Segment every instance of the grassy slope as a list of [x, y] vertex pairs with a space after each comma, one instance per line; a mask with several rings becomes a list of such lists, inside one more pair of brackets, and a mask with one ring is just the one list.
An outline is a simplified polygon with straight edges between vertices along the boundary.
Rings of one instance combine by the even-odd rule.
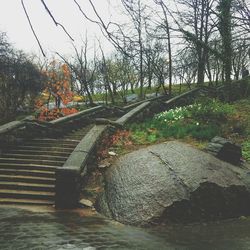
[[233, 104], [237, 111], [237, 115], [238, 115], [237, 119], [239, 127], [240, 136], [236, 137], [235, 140], [239, 143], [243, 145], [243, 156], [249, 163], [250, 161], [250, 99], [244, 99], [246, 100], [241, 100]]
[[[140, 124], [136, 124], [136, 129], [134, 129], [133, 125], [127, 128], [131, 131], [124, 137], [122, 131], [120, 131], [114, 136], [116, 143], [111, 146], [110, 150], [113, 150], [120, 154], [126, 153], [148, 145], [162, 142], [168, 140], [176, 139], [191, 144], [196, 147], [202, 149], [206, 146], [210, 138], [215, 135], [219, 135], [231, 139], [235, 142], [241, 144], [243, 148], [243, 155], [244, 159], [250, 162], [250, 100], [246, 99], [232, 103], [228, 108], [232, 108], [233, 111], [227, 115], [227, 119], [222, 119], [220, 122], [220, 115], [217, 121], [213, 119], [205, 119], [204, 123], [205, 127], [200, 130], [202, 137], [205, 133], [205, 138], [200, 139], [199, 129], [198, 128], [201, 124], [189, 132], [181, 131], [182, 135], [177, 134], [177, 137], [173, 132], [173, 136], [168, 136], [168, 134], [161, 131], [161, 127], [157, 127], [149, 121]], [[180, 129], [193, 119], [189, 117], [181, 121], [182, 123], [175, 125], [180, 127]], [[217, 122], [220, 129], [213, 134], [211, 134], [211, 127], [213, 132], [213, 125]], [[198, 133], [197, 137], [194, 136]]]

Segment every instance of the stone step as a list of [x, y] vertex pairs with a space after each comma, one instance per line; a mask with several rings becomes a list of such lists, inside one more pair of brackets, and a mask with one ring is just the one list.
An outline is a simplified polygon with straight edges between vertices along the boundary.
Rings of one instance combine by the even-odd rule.
[[[66, 136], [70, 136], [72, 135], [79, 136], [85, 135], [88, 131], [88, 130], [84, 131], [79, 131], [67, 134]], [[65, 137], [65, 136], [63, 137], [64, 139]]]
[[55, 194], [54, 192], [36, 191], [18, 190], [12, 190], [4, 189], [0, 189], [0, 198], [7, 198], [24, 199], [31, 199], [48, 200], [54, 200], [55, 196]]
[[32, 159], [14, 158], [0, 157], [0, 163], [7, 163], [24, 164], [35, 164], [44, 165], [57, 166], [61, 166], [63, 165], [65, 161], [46, 160], [38, 159]]
[[29, 149], [27, 150], [15, 149], [11, 149], [6, 152], [14, 154], [30, 155], [34, 154], [35, 155], [46, 155], [57, 156], [68, 157], [70, 154], [70, 152], [57, 151], [45, 150], [33, 150]]
[[87, 127], [86, 129], [86, 127], [82, 129], [75, 131], [64, 136], [63, 138], [69, 140], [76, 140], [80, 141], [88, 132], [93, 126], [89, 127]]
[[57, 167], [57, 166], [36, 164], [32, 164], [18, 163], [1, 163], [0, 161], [0, 169], [5, 169], [22, 170], [29, 170], [29, 171], [33, 170], [50, 171], [55, 171]]
[[25, 205], [35, 205], [42, 206], [40, 205], [50, 206], [54, 205], [54, 201], [50, 200], [46, 200], [32, 199], [23, 199], [7, 198], [0, 198], [0, 204], [6, 204]]
[[82, 137], [83, 138], [86, 134], [87, 133], [83, 133], [81, 134], [69, 134], [64, 136], [64, 139], [69, 140], [75, 140], [76, 142], [76, 140], [80, 141]]
[[12, 175], [29, 176], [45, 177], [50, 178], [55, 178], [55, 172], [53, 171], [49, 171], [31, 170], [13, 169], [5, 169], [0, 168], [0, 175]]
[[55, 185], [44, 184], [36, 183], [17, 182], [8, 182], [0, 181], [0, 190], [19, 190], [36, 191], [54, 192], [55, 192]]
[[90, 129], [86, 127], [67, 134], [61, 138], [36, 138], [27, 140], [10, 148], [6, 148], [0, 157], [0, 204], [10, 204], [33, 205], [54, 205], [55, 193], [55, 172], [57, 167], [62, 166], [72, 152], [89, 130]]
[[68, 142], [61, 142], [55, 141], [51, 142], [45, 141], [27, 141], [22, 144], [24, 146], [43, 147], [59, 147], [74, 148], [79, 142], [74, 141]]
[[9, 153], [5, 153], [1, 155], [1, 157], [6, 158], [11, 158], [28, 159], [44, 160], [61, 161], [66, 161], [68, 157], [62, 156], [54, 156], [49, 154], [49, 153], [46, 155], [39, 154], [41, 155], [31, 154], [17, 154]]
[[70, 136], [65, 136], [65, 138], [70, 139], [78, 140], [80, 143], [80, 140], [86, 135], [78, 135], [80, 136], [76, 135], [68, 135]]
[[70, 147], [66, 146], [68, 147], [53, 146], [49, 147], [44, 145], [43, 146], [39, 146], [23, 145], [19, 145], [15, 147], [15, 149], [22, 150], [36, 150], [47, 151], [45, 150], [57, 151], [71, 153], [75, 147]]
[[[89, 130], [90, 129], [86, 130], [81, 130], [66, 134], [66, 136], [71, 135], [79, 135], [77, 136], [82, 135], [83, 135], [87, 133]], [[63, 136], [63, 138], [64, 138], [64, 137]]]
[[78, 143], [80, 142], [77, 140], [73, 140], [65, 139], [63, 136], [63, 139], [59, 138], [55, 139], [57, 138], [35, 138], [27, 141], [30, 142], [39, 142], [44, 143], [42, 142], [47, 143], [49, 142], [54, 143], [61, 143], [65, 144]]
[[5, 175], [1, 174], [0, 177], [0, 181], [5, 182], [17, 182], [34, 183], [41, 183], [46, 184], [55, 185], [55, 178], [41, 177], [35, 176], [31, 176], [13, 175]]

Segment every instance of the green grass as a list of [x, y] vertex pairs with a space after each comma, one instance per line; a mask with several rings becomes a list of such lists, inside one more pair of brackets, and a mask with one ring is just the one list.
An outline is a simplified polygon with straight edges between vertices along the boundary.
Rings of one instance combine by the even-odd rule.
[[246, 141], [242, 144], [242, 150], [243, 158], [248, 162], [250, 162], [250, 139]]
[[215, 136], [220, 136], [231, 139], [235, 142], [241, 144], [244, 159], [250, 162], [250, 99], [241, 100], [231, 104], [220, 102], [219, 100], [202, 98], [195, 104], [173, 109], [160, 113], [140, 124], [131, 124], [128, 128], [131, 133], [131, 138], [136, 145], [142, 145], [156, 143], [170, 139], [178, 139], [186, 141], [196, 145], [204, 145]]
[[[181, 84], [183, 85], [177, 84], [173, 84], [172, 87], [172, 96], [175, 96], [180, 94], [189, 90], [188, 85], [186, 84]], [[158, 90], [156, 89], [159, 87], [155, 86], [150, 87], [152, 88], [144, 87], [143, 88], [143, 95], [154, 93], [158, 91], [159, 92], [157, 93], [163, 94], [164, 92], [162, 88], [162, 87]], [[93, 95], [93, 100], [96, 101], [105, 101], [106, 97], [106, 94], [104, 93], [98, 93]], [[121, 97], [121, 93], [118, 91], [117, 95], [114, 95], [115, 103], [118, 104], [122, 104], [123, 102]], [[139, 96], [140, 92], [140, 88], [135, 88], [133, 93], [131, 90], [128, 90], [125, 95], [136, 94]], [[109, 93], [107, 97], [108, 102], [112, 101], [111, 100]], [[166, 89], [168, 90], [168, 85], [165, 85]], [[193, 84], [192, 87], [194, 86]]]
[[167, 138], [171, 137], [179, 139], [187, 136], [191, 136], [199, 140], [208, 140], [216, 135], [221, 134], [221, 124], [224, 123], [228, 116], [234, 112], [234, 109], [229, 104], [225, 104], [220, 102], [216, 100], [209, 100], [209, 102], [206, 98], [203, 102], [199, 103], [169, 110], [156, 115], [151, 119], [139, 125], [133, 123], [130, 127], [131, 131], [132, 130], [135, 141], [139, 140], [139, 142], [148, 142], [150, 143], [156, 141], [160, 138]]

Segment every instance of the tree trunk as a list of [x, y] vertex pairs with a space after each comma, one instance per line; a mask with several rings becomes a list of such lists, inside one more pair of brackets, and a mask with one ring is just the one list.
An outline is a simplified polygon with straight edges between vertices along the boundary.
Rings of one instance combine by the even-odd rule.
[[232, 60], [232, 37], [231, 30], [232, 26], [231, 19], [231, 14], [232, 0], [220, 0], [219, 6], [220, 16], [219, 30], [220, 30], [222, 40], [223, 52], [223, 65], [225, 77], [225, 81], [226, 83], [229, 87], [230, 89], [231, 84], [231, 80]]

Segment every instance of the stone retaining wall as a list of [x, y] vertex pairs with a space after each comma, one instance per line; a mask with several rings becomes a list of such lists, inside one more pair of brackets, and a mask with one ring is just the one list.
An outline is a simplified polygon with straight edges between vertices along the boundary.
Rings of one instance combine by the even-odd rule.
[[94, 151], [95, 147], [102, 137], [102, 136], [109, 127], [106, 125], [97, 125], [92, 128], [76, 147], [62, 167], [57, 168], [56, 173], [56, 197], [55, 201], [56, 207], [63, 208], [69, 208], [76, 207], [78, 203], [80, 194], [81, 186], [81, 177], [83, 178], [89, 172], [88, 165], [90, 159]]

